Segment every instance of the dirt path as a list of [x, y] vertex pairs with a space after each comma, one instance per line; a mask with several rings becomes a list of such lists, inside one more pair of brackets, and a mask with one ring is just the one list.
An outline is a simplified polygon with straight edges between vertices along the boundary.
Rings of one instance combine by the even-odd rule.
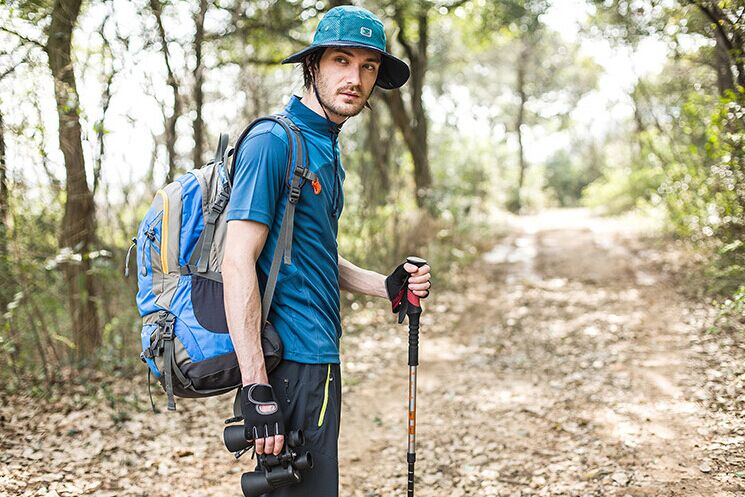
[[[439, 292], [425, 304], [419, 385], [417, 491], [418, 497], [505, 496], [733, 496], [745, 493], [742, 422], [731, 413], [711, 411], [706, 389], [707, 347], [701, 344], [702, 312], [680, 296], [660, 268], [663, 255], [638, 241], [638, 235], [618, 222], [591, 218], [583, 211], [558, 211], [518, 219], [509, 236], [458, 282], [461, 292]], [[229, 409], [230, 398], [180, 403], [176, 415], [151, 416], [141, 380], [133, 384], [128, 379], [103, 390], [97, 386], [50, 401], [13, 397], [0, 404], [0, 495], [46, 496], [217, 496], [238, 495], [239, 474], [249, 468], [249, 461], [234, 461], [220, 444], [220, 426]], [[389, 497], [405, 493], [406, 328], [393, 325], [383, 305], [359, 308], [345, 318], [344, 359], [344, 399], [341, 464], [343, 497]], [[124, 403], [110, 392], [124, 393]]]
[[[560, 211], [520, 220], [510, 236], [486, 255], [483, 265], [463, 280], [464, 293], [445, 295], [430, 304], [424, 330], [419, 403], [419, 496], [519, 496], [523, 495], [568, 496], [722, 496], [739, 494], [744, 488], [729, 474], [719, 473], [708, 448], [715, 443], [714, 417], [691, 397], [700, 380], [690, 343], [699, 332], [692, 312], [659, 269], [660, 254], [643, 248], [634, 232], [613, 221], [593, 219], [583, 211]], [[404, 480], [401, 431], [406, 379], [400, 340], [387, 348], [381, 345], [386, 332], [356, 338], [358, 348], [368, 350], [366, 363], [348, 364], [348, 375], [361, 382], [347, 397], [344, 442], [345, 494], [362, 497], [400, 495]]]

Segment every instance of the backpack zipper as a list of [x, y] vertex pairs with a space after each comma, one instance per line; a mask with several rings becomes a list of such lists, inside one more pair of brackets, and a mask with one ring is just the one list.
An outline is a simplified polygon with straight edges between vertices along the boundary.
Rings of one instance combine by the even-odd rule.
[[145, 238], [150, 241], [149, 245], [147, 241], [143, 241], [142, 247], [137, 249], [140, 254], [141, 260], [141, 276], [147, 276], [146, 259], [146, 255], [147, 247], [151, 244], [155, 244], [160, 254], [160, 246], [156, 243], [157, 239], [154, 227], [163, 217], [163, 213], [161, 211], [150, 223], [147, 229], [142, 232]]
[[[145, 248], [146, 244], [143, 244], [143, 248], [141, 256], [141, 273], [143, 276], [147, 276], [146, 260], [145, 257], [146, 252]], [[150, 243], [154, 243], [156, 240], [155, 232], [151, 227], [143, 233], [148, 240], [150, 240]]]

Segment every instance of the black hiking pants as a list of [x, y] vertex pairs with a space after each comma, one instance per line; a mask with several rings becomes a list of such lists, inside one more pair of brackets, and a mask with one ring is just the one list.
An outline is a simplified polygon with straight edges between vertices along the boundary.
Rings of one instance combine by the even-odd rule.
[[310, 451], [313, 459], [314, 468], [302, 471], [302, 483], [279, 488], [263, 497], [338, 497], [339, 488], [338, 454], [338, 442], [341, 413], [341, 377], [339, 364], [305, 364], [283, 360], [277, 368], [269, 374], [269, 379], [281, 408], [286, 431], [302, 429], [305, 437], [305, 445], [299, 452]]

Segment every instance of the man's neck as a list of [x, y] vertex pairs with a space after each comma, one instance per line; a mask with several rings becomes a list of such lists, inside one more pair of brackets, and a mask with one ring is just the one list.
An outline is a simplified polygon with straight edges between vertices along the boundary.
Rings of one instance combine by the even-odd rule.
[[345, 122], [348, 117], [336, 114], [328, 109], [327, 108], [324, 114], [324, 109], [319, 102], [315, 93], [312, 88], [307, 89], [300, 101], [307, 107], [315, 112], [322, 117], [327, 118], [337, 124], [341, 124]]

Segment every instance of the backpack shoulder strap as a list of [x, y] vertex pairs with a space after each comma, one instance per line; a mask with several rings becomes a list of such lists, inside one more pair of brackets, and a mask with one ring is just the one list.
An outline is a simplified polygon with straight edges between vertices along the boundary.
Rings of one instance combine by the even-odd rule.
[[283, 259], [285, 264], [291, 264], [291, 256], [295, 209], [300, 197], [301, 190], [306, 181], [315, 181], [317, 176], [306, 167], [306, 146], [300, 130], [289, 117], [278, 114], [255, 119], [243, 132], [237, 140], [232, 156], [232, 165], [227, 174], [231, 187], [233, 178], [238, 148], [251, 130], [258, 122], [269, 120], [279, 124], [286, 131], [288, 138], [289, 150], [285, 182], [288, 186], [287, 201], [280, 227], [280, 232], [262, 300], [262, 325], [267, 322], [268, 316], [277, 282], [280, 266]]

